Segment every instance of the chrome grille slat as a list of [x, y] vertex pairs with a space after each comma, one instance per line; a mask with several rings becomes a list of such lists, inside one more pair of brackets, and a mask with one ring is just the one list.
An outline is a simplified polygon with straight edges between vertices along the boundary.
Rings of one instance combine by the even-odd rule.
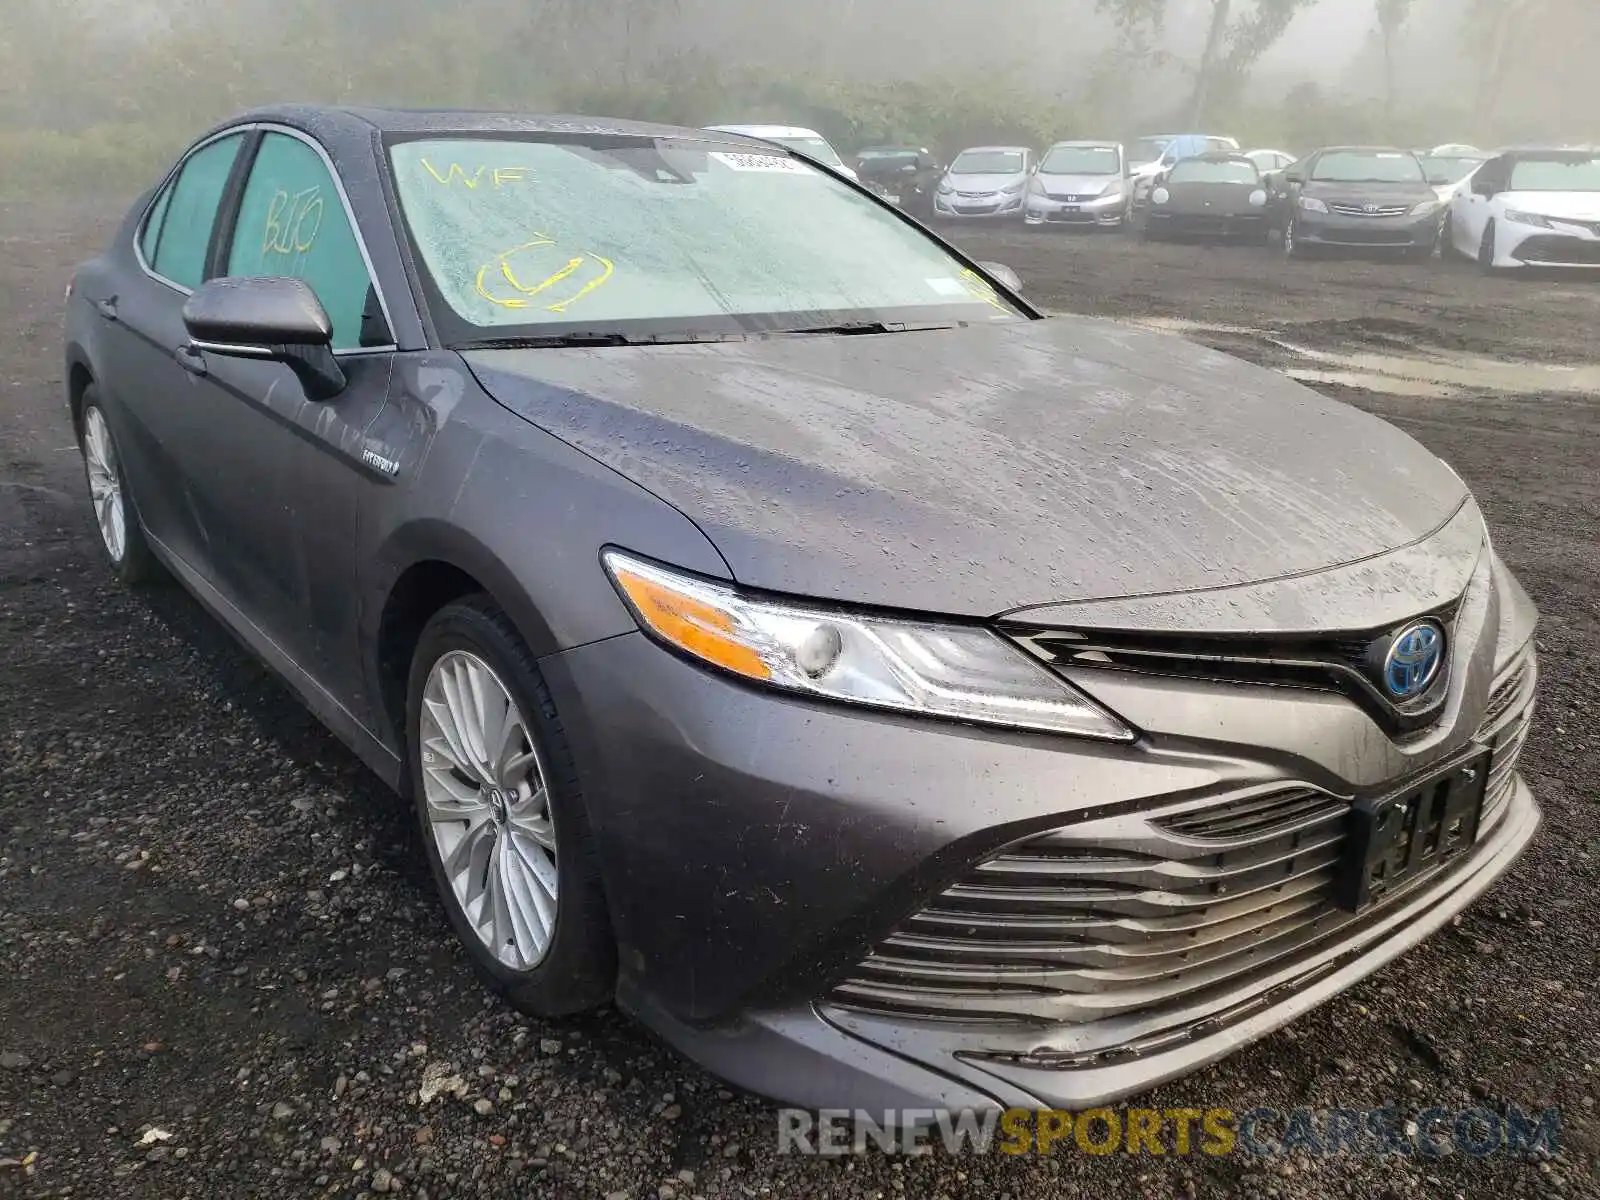
[[[1280, 785], [1210, 798], [1154, 801], [1151, 811], [1093, 820], [1037, 835], [980, 863], [890, 934], [832, 991], [831, 1000], [846, 1007], [936, 1020], [1084, 1023], [1141, 1010], [1184, 1011], [1204, 992], [1281, 966], [1368, 919], [1333, 905], [1334, 882], [1345, 836], [1346, 801], [1301, 785]], [[1487, 837], [1506, 817], [1535, 701], [1537, 665], [1531, 646], [1512, 659], [1493, 685], [1476, 740], [1495, 749], [1478, 837]], [[1437, 875], [1416, 878], [1377, 908], [1377, 913]]]

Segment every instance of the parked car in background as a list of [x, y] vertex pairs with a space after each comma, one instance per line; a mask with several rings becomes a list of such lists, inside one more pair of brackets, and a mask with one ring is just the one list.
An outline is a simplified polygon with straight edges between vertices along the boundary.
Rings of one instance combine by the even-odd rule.
[[783, 145], [853, 179], [857, 178], [856, 172], [845, 163], [829, 142], [816, 131], [802, 127], [755, 124], [727, 124], [706, 127], [711, 131], [733, 133]]
[[1156, 178], [1144, 219], [1143, 234], [1150, 238], [1169, 238], [1265, 240], [1270, 228], [1267, 212], [1268, 195], [1254, 160], [1239, 154], [1208, 154], [1182, 159]]
[[1474, 150], [1469, 147], [1441, 147], [1419, 155], [1420, 160], [1442, 202], [1449, 203], [1465, 186], [1475, 172], [1494, 156], [1489, 152]]
[[1445, 222], [1444, 253], [1474, 259], [1486, 271], [1531, 267], [1600, 269], [1600, 156], [1593, 150], [1527, 148], [1499, 155], [1484, 163], [1451, 202]]
[[1018, 218], [1022, 213], [1023, 194], [1036, 159], [1031, 148], [1019, 146], [980, 146], [962, 150], [951, 163], [935, 191], [934, 216], [950, 219], [975, 219]]
[[1263, 176], [1282, 170], [1298, 160], [1298, 156], [1285, 151], [1273, 149], [1256, 149], [1244, 153], [1244, 156], [1252, 161]]
[[1237, 140], [1226, 136], [1189, 133], [1167, 137], [1160, 157], [1153, 162], [1147, 162], [1134, 171], [1134, 204], [1136, 209], [1142, 209], [1147, 202], [1155, 176], [1185, 158], [1201, 154], [1239, 152], [1241, 147]]
[[1431, 257], [1437, 249], [1444, 208], [1416, 153], [1401, 148], [1352, 146], [1325, 148], [1283, 170], [1279, 177], [1283, 189], [1272, 197], [1275, 222], [1283, 229], [1284, 255], [1295, 259], [1325, 250], [1360, 250], [1384, 251], [1419, 259]]
[[1127, 155], [1132, 173], [1139, 174], [1143, 169], [1159, 162], [1166, 148], [1177, 135], [1173, 134], [1159, 134], [1142, 136], [1127, 144]]
[[855, 154], [855, 169], [858, 179], [871, 190], [913, 215], [920, 217], [931, 216], [933, 208], [933, 192], [943, 174], [943, 167], [936, 155], [925, 147], [866, 147]]
[[1082, 140], [1055, 143], [1041, 157], [1025, 188], [1024, 219], [1030, 226], [1047, 224], [1118, 229], [1128, 226], [1132, 210], [1132, 181], [1124, 147], [1118, 142]]

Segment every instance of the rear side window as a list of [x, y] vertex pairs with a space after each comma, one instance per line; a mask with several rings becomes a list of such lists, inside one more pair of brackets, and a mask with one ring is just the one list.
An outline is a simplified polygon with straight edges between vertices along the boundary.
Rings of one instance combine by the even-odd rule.
[[141, 241], [141, 247], [146, 263], [153, 265], [164, 219], [172, 197], [173, 188], [169, 186], [161, 192], [148, 214]]
[[284, 134], [267, 133], [260, 144], [241, 202], [225, 274], [232, 276], [291, 276], [306, 280], [330, 316], [335, 350], [362, 346], [362, 322], [372, 282], [337, 187], [323, 157], [307, 143]]
[[191, 290], [203, 281], [208, 247], [219, 206], [243, 138], [243, 133], [228, 136], [198, 150], [188, 158], [169, 192], [156, 202], [162, 218], [151, 258], [149, 240], [145, 244], [146, 257], [160, 276]]

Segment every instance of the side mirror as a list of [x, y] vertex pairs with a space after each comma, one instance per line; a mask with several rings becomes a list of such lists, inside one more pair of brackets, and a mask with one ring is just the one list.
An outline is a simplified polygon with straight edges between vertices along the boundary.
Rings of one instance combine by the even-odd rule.
[[979, 267], [1006, 286], [1011, 291], [1020, 293], [1022, 285], [1021, 279], [1014, 270], [1003, 264], [995, 262], [978, 262]]
[[1475, 179], [1472, 184], [1472, 192], [1477, 195], [1487, 197], [1492, 197], [1497, 193], [1497, 189], [1493, 181], [1489, 180], [1481, 180]]
[[302, 279], [283, 277], [223, 277], [204, 283], [186, 302], [181, 315], [195, 347], [203, 352], [230, 357], [263, 359], [282, 362], [293, 371], [311, 400], [326, 401], [342, 393], [348, 381], [331, 348], [332, 322], [312, 289]]

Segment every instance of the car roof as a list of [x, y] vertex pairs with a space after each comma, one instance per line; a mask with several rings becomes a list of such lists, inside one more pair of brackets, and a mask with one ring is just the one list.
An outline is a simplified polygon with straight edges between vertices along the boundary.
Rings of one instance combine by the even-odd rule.
[[375, 129], [382, 133], [458, 135], [524, 133], [627, 135], [705, 139], [706, 129], [572, 114], [537, 114], [471, 109], [415, 109], [357, 106], [295, 105], [262, 106], [233, 116], [218, 128], [257, 122], [276, 122], [314, 134], [368, 134]]
[[1109, 139], [1078, 139], [1060, 141], [1051, 144], [1047, 149], [1068, 148], [1120, 148], [1122, 143]]
[[1189, 162], [1211, 162], [1216, 163], [1231, 162], [1245, 164], [1255, 168], [1256, 164], [1245, 153], [1230, 151], [1214, 151], [1198, 155], [1194, 155], [1180, 161], [1174, 166], [1179, 166]]
[[1335, 153], [1409, 154], [1415, 156], [1417, 152], [1403, 147], [1388, 145], [1334, 145], [1320, 148], [1316, 153], [1320, 154]]
[[1031, 152], [1031, 147], [1016, 145], [981, 145], [963, 148], [959, 154], [964, 154], [972, 152], [1020, 152], [1024, 153]]
[[757, 124], [746, 125], [734, 124], [705, 126], [706, 129], [717, 132], [726, 132], [761, 138], [813, 138], [824, 140], [818, 132], [809, 128], [792, 126]]

